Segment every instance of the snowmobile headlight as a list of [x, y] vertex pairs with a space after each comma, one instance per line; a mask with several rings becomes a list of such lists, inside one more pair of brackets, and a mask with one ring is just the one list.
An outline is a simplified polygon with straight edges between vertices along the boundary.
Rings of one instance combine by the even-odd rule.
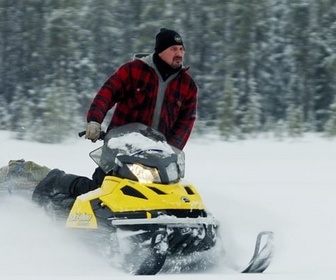
[[176, 163], [170, 163], [166, 168], [166, 170], [169, 182], [173, 182], [178, 180], [179, 179], [179, 175], [178, 170]]
[[135, 164], [127, 164], [127, 165], [129, 169], [133, 174], [133, 175], [137, 177], [138, 181], [142, 183], [160, 183], [161, 181], [159, 174], [156, 168], [153, 168], [141, 165], [142, 164], [133, 163]]

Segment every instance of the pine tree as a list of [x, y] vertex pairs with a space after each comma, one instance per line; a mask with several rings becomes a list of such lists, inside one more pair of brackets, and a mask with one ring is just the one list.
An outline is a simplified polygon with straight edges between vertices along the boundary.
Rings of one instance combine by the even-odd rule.
[[303, 115], [302, 108], [300, 107], [295, 107], [294, 105], [290, 105], [287, 110], [287, 117], [286, 122], [288, 131], [288, 135], [291, 137], [301, 137], [304, 131], [303, 132], [304, 127], [303, 122]]
[[242, 132], [250, 135], [255, 136], [260, 132], [261, 124], [260, 115], [261, 117], [260, 99], [257, 93], [256, 93], [248, 95], [249, 100], [247, 104], [246, 110], [242, 119]]
[[10, 115], [8, 109], [8, 104], [3, 95], [0, 95], [0, 130], [10, 129]]
[[283, 120], [278, 120], [274, 129], [273, 128], [274, 136], [277, 140], [283, 140], [284, 136], [285, 138], [286, 129], [287, 131], [286, 126]]
[[78, 127], [79, 119], [78, 121], [77, 110], [78, 104], [75, 97], [76, 96], [74, 92], [64, 92], [64, 85], [55, 82], [48, 87], [43, 89], [44, 97], [42, 101], [40, 102], [39, 107], [42, 113], [40, 116], [35, 119], [33, 126], [32, 133], [29, 137], [36, 141], [46, 143], [58, 143], [63, 141], [72, 134], [75, 135], [79, 129]]
[[35, 104], [31, 98], [27, 98], [26, 94], [27, 94], [22, 86], [18, 85], [13, 93], [15, 93], [9, 109], [11, 113], [10, 116], [10, 129], [16, 133], [15, 138], [20, 140], [27, 139], [26, 136], [27, 131], [29, 131], [33, 122], [34, 116], [34, 108]]
[[336, 102], [335, 102], [330, 105], [330, 107], [329, 118], [324, 127], [324, 133], [326, 137], [330, 137], [331, 138], [336, 136]]
[[231, 78], [228, 74], [224, 79], [225, 82], [224, 87], [223, 96], [220, 102], [218, 102], [218, 107], [217, 107], [219, 119], [218, 120], [219, 125], [218, 126], [219, 131], [224, 140], [229, 140], [236, 135], [236, 128], [235, 123], [236, 119], [235, 112], [235, 100], [233, 88], [233, 82]]

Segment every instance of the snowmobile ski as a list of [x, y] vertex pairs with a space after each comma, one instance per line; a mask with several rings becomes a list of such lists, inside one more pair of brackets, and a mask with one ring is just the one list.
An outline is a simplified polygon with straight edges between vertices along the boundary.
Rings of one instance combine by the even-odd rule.
[[273, 240], [273, 232], [267, 231], [263, 231], [258, 234], [256, 242], [255, 247], [254, 253], [250, 261], [246, 267], [246, 268], [241, 271], [241, 273], [261, 273], [265, 271], [268, 267], [272, 259], [274, 251]]

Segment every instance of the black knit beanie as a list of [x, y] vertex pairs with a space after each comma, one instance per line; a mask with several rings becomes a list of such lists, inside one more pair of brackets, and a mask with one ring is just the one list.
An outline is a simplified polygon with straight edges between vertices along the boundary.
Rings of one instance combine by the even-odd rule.
[[176, 31], [164, 28], [161, 28], [159, 33], [156, 36], [155, 51], [156, 53], [160, 53], [169, 47], [175, 45], [182, 45], [184, 48], [183, 42], [181, 37]]

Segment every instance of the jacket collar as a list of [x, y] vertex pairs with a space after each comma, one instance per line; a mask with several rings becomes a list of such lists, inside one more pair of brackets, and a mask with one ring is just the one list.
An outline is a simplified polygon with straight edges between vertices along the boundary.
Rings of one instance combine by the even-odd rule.
[[[149, 65], [151, 68], [155, 69], [155, 66], [153, 58], [154, 54], [155, 53], [152, 53], [148, 55], [141, 58], [135, 58], [138, 59]], [[180, 72], [184, 72], [188, 71], [190, 67], [185, 67], [183, 64], [182, 67], [180, 70]]]

